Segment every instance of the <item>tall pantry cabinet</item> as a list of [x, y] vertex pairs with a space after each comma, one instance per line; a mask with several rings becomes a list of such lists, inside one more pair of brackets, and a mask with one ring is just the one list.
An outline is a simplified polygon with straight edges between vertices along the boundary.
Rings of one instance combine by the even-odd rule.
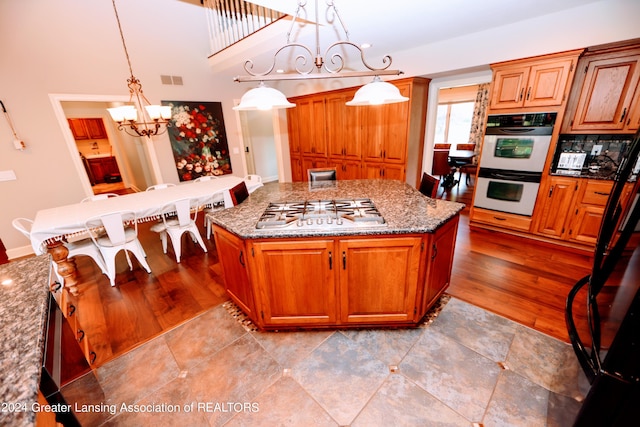
[[396, 179], [405, 181], [415, 186], [419, 181], [422, 163], [422, 151], [424, 140], [427, 98], [429, 79], [419, 78], [407, 78], [393, 81], [403, 95], [410, 98], [408, 102], [375, 106], [347, 106], [346, 102], [352, 99], [358, 87], [289, 98], [297, 106], [287, 110], [292, 176], [292, 181], [303, 181], [307, 179], [307, 168], [336, 167], [338, 179]]

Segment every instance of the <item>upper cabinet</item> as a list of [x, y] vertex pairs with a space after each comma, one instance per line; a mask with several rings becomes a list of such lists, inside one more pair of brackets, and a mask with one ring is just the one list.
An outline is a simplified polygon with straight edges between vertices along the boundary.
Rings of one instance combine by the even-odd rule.
[[561, 106], [565, 100], [578, 58], [582, 50], [576, 50], [535, 58], [529, 58], [521, 60], [492, 64], [493, 73], [492, 91], [490, 101], [490, 109], [509, 109], [529, 107]]
[[633, 133], [638, 129], [640, 120], [640, 93], [638, 86], [640, 79], [640, 45], [595, 50], [587, 53], [580, 60], [562, 129], [563, 133]]
[[68, 119], [68, 122], [75, 140], [96, 139], [106, 139], [107, 135], [102, 118], [85, 118], [83, 119]]

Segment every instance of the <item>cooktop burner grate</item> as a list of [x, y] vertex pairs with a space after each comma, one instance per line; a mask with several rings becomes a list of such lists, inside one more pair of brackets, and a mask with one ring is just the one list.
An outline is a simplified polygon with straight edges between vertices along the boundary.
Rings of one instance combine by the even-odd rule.
[[370, 198], [357, 199], [319, 200], [270, 203], [256, 224], [256, 229], [270, 229], [288, 227], [298, 227], [308, 229], [341, 228], [358, 227], [385, 226], [386, 222]]

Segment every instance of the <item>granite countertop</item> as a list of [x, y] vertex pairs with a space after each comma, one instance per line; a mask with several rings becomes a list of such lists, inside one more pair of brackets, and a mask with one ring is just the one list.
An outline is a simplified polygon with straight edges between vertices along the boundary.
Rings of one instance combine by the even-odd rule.
[[[32, 404], [37, 403], [39, 384], [43, 362], [49, 291], [48, 285], [49, 281], [50, 261], [49, 254], [12, 262], [0, 266], [0, 331], [2, 338], [0, 345], [0, 370], [2, 374], [0, 385], [1, 404], [8, 405], [0, 408], [0, 425], [22, 426], [35, 425], [35, 414], [32, 410]], [[10, 279], [11, 283], [3, 284]]]
[[[464, 208], [464, 204], [426, 197], [417, 190], [404, 182], [393, 180], [339, 180], [321, 183], [322, 188], [311, 188], [309, 182], [281, 183], [268, 183], [251, 194], [249, 198], [237, 206], [209, 214], [214, 223], [245, 239], [296, 237], [312, 237], [350, 235], [372, 235], [416, 233], [431, 233], [456, 215]], [[293, 227], [263, 230], [256, 229], [256, 223], [270, 202], [342, 199], [347, 198], [370, 198], [388, 225], [383, 227], [303, 230]]]

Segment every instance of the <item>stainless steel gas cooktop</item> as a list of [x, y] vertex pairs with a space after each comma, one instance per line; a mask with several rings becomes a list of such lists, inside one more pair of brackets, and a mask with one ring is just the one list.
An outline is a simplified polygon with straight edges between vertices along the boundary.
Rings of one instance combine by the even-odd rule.
[[270, 203], [256, 224], [256, 229], [300, 228], [305, 229], [324, 229], [372, 227], [387, 226], [386, 222], [370, 199], [357, 199], [318, 200]]

